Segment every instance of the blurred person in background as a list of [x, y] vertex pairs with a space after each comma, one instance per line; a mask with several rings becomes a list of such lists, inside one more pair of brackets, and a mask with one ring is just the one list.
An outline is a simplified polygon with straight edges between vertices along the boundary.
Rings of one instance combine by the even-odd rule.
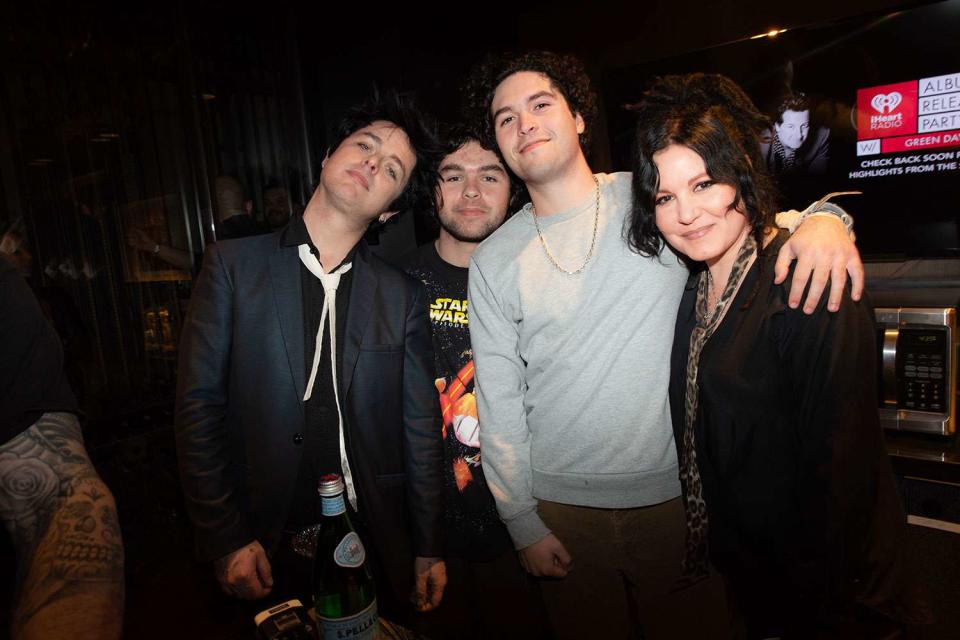
[[292, 213], [292, 208], [289, 194], [286, 188], [279, 186], [272, 186], [265, 189], [263, 196], [263, 212], [264, 222], [269, 229], [273, 230], [284, 227], [289, 221]]
[[[69, 292], [58, 283], [59, 278], [47, 278], [47, 284], [42, 283], [41, 274], [34, 270], [34, 258], [28, 248], [25, 236], [18, 229], [19, 223], [15, 222], [0, 239], [0, 252], [18, 271], [33, 291], [47, 320], [59, 336], [64, 356], [64, 370], [71, 388], [79, 401], [80, 406], [84, 406], [87, 393], [87, 377], [91, 369], [95, 366], [90, 335], [81, 313]], [[54, 276], [61, 276], [61, 271], [55, 271]]]
[[34, 259], [32, 254], [29, 250], [23, 234], [16, 229], [17, 224], [13, 223], [0, 239], [0, 252], [7, 260], [10, 264], [14, 266], [23, 278], [29, 281], [33, 278]]
[[[216, 176], [214, 183], [215, 208], [218, 222], [218, 240], [233, 239], [263, 234], [270, 230], [256, 223], [252, 216], [252, 201], [247, 198], [243, 186], [238, 179], [232, 176]], [[193, 265], [189, 251], [163, 244], [153, 238], [142, 229], [137, 227], [130, 227], [127, 232], [127, 244], [140, 251], [151, 255], [181, 270], [190, 271]]]

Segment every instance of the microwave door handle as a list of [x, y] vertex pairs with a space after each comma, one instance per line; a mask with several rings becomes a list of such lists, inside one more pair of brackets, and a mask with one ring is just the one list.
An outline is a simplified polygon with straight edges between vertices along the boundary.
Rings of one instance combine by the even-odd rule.
[[899, 328], [894, 326], [885, 328], [882, 352], [882, 359], [883, 397], [885, 407], [897, 408], [897, 388], [896, 361], [897, 343], [899, 335]]

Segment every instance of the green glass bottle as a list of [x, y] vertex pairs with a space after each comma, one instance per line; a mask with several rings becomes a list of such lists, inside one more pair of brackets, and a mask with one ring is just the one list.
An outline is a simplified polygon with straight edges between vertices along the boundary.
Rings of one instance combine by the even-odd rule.
[[365, 548], [350, 521], [344, 498], [344, 483], [339, 475], [331, 474], [320, 478], [318, 489], [321, 500], [321, 525], [314, 559], [313, 580], [314, 608], [321, 637], [327, 640], [345, 638], [356, 640], [372, 639], [376, 637], [378, 624], [375, 585], [366, 557]]

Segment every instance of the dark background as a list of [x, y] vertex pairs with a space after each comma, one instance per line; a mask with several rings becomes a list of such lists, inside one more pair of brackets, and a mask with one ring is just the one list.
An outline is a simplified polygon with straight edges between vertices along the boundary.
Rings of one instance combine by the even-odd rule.
[[[804, 2], [689, 0], [608, 3], [556, 2], [428, 4], [342, 1], [234, 3], [221, 0], [57, 3], [41, 1], [5, 3], [0, 20], [0, 231], [17, 230], [32, 258], [31, 285], [61, 306], [70, 328], [62, 338], [83, 409], [84, 435], [97, 467], [117, 497], [127, 550], [127, 638], [232, 638], [228, 622], [238, 610], [216, 594], [210, 567], [193, 564], [173, 451], [172, 408], [179, 327], [191, 292], [191, 274], [173, 271], [131, 249], [123, 239], [131, 227], [149, 228], [159, 241], [198, 254], [217, 236], [211, 193], [216, 175], [235, 175], [244, 183], [259, 217], [265, 188], [284, 185], [296, 212], [311, 194], [329, 136], [343, 108], [364, 98], [374, 85], [418, 94], [425, 109], [443, 120], [456, 115], [459, 86], [472, 64], [489, 51], [543, 48], [578, 53], [598, 81], [612, 70], [734, 41], [774, 28], [793, 28], [888, 10], [904, 3], [878, 0], [808, 0]], [[14, 566], [8, 541], [0, 540], [0, 638], [5, 632]], [[596, 124], [591, 161], [596, 171], [613, 168], [606, 118]], [[387, 255], [412, 245], [415, 228], [410, 220], [385, 235], [378, 249]], [[956, 577], [956, 563], [928, 563]]]
[[947, 2], [890, 14], [874, 14], [791, 30], [774, 38], [750, 39], [658, 60], [605, 70], [602, 85], [607, 104], [607, 123], [610, 134], [612, 163], [615, 170], [629, 170], [635, 118], [621, 106], [637, 101], [652, 78], [666, 74], [691, 72], [722, 73], [734, 79], [749, 94], [760, 110], [773, 119], [787, 91], [803, 92], [810, 102], [811, 134], [821, 126], [829, 131], [829, 160], [823, 173], [815, 175], [798, 172], [791, 176], [775, 176], [781, 193], [781, 209], [802, 209], [828, 192], [862, 191], [861, 195], [839, 199], [856, 217], [857, 246], [867, 260], [902, 260], [908, 258], [958, 257], [960, 250], [956, 188], [960, 170], [851, 179], [849, 173], [858, 171], [862, 160], [901, 158], [941, 152], [956, 152], [960, 145], [862, 157], [856, 156], [857, 131], [855, 126], [857, 89], [954, 73], [960, 68], [960, 2]]

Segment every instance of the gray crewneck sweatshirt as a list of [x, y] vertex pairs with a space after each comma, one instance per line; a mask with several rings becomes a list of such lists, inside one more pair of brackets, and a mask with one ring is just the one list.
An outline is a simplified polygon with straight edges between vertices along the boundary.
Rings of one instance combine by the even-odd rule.
[[[537, 499], [601, 508], [630, 508], [657, 504], [680, 495], [676, 454], [667, 398], [670, 358], [676, 315], [688, 271], [666, 247], [658, 258], [643, 258], [629, 249], [625, 229], [631, 207], [631, 174], [597, 175], [602, 190], [596, 253], [578, 275], [563, 274], [549, 260], [537, 232], [529, 203], [477, 248], [470, 262], [469, 295], [471, 338], [476, 368], [475, 388], [481, 427], [482, 462], [486, 479], [517, 548], [527, 547], [550, 533], [536, 512]], [[596, 204], [593, 194], [568, 210], [537, 220], [549, 250], [566, 270], [578, 269], [589, 252]], [[851, 229], [852, 219], [840, 208], [820, 200], [804, 210], [777, 214], [777, 224], [792, 230], [808, 215], [836, 215]]]
[[[476, 367], [476, 386], [485, 476], [517, 548], [528, 546], [550, 533], [536, 513], [537, 499], [602, 508], [632, 508], [660, 503], [680, 495], [677, 461], [668, 403], [669, 362], [677, 310], [688, 271], [668, 249], [658, 258], [644, 258], [630, 250], [623, 234], [631, 206], [631, 174], [597, 175], [601, 186], [601, 205], [595, 253], [581, 274], [565, 275], [550, 262], [538, 237], [530, 204], [520, 211], [477, 248], [470, 262], [469, 286], [471, 339]], [[589, 251], [595, 212], [594, 194], [564, 212], [538, 219], [547, 247], [563, 267], [572, 270], [580, 266]]]

